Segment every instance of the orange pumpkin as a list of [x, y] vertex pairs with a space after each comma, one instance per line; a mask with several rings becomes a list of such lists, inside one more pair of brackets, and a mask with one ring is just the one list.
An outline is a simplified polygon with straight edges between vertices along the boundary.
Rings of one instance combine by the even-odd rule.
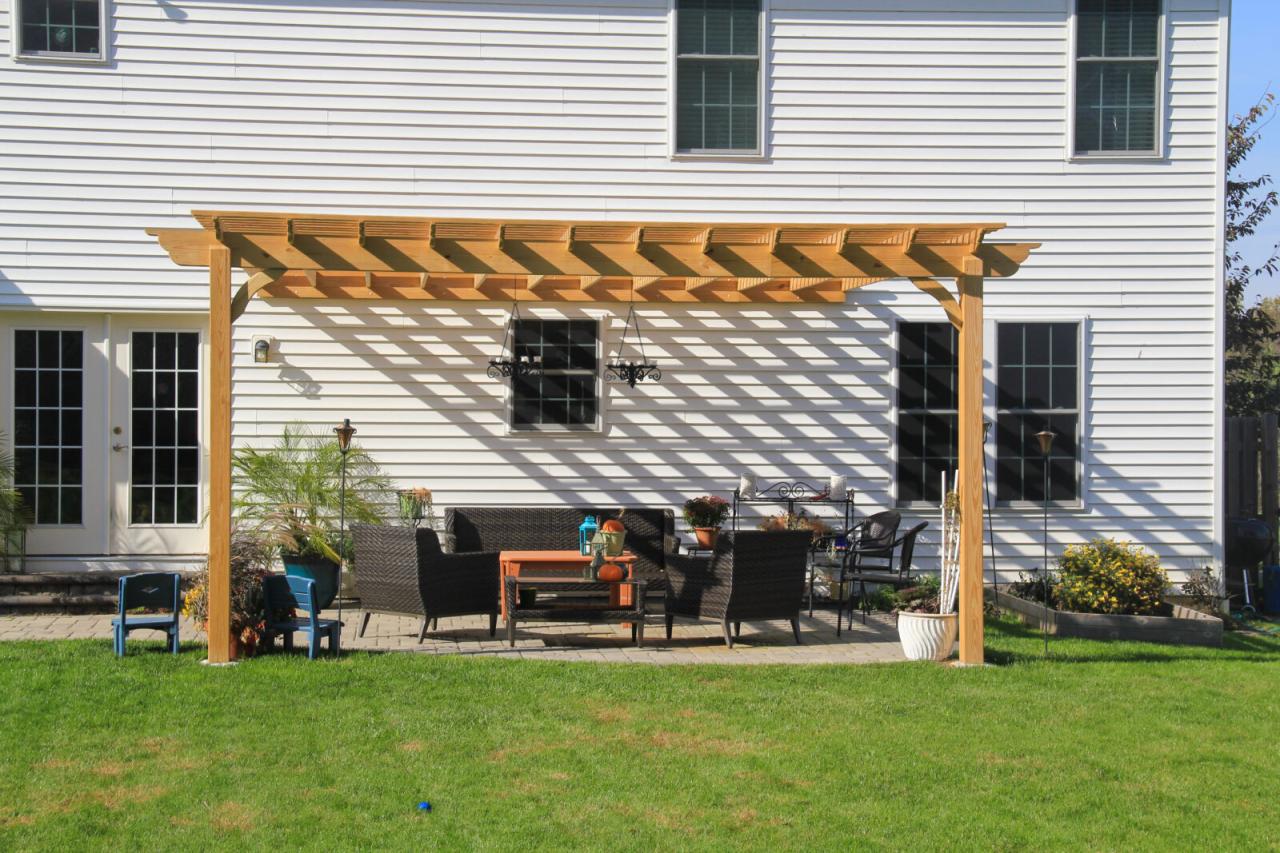
[[603, 522], [600, 529], [602, 532], [611, 533], [618, 533], [625, 532], [625, 526], [617, 518], [612, 518]]
[[599, 569], [598, 576], [601, 581], [606, 582], [618, 582], [624, 579], [625, 572], [622, 566], [615, 564], [605, 564]]

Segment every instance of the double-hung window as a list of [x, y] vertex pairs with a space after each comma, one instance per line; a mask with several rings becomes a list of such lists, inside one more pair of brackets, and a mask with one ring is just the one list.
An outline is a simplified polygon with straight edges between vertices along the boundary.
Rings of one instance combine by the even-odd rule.
[[999, 323], [997, 329], [996, 499], [999, 503], [1016, 505], [1022, 503], [1041, 504], [1044, 500], [1044, 459], [1035, 434], [1047, 428], [1055, 433], [1048, 464], [1050, 501], [1068, 504], [1079, 500], [1079, 351], [1080, 325], [1073, 322], [1035, 323]]
[[15, 55], [21, 58], [37, 58], [99, 61], [104, 53], [103, 41], [105, 0], [12, 0], [16, 19], [13, 31], [15, 42]]
[[898, 424], [897, 499], [902, 505], [917, 502], [939, 503], [941, 497], [941, 473], [955, 471], [957, 467], [957, 335], [954, 327], [948, 322], [904, 322], [898, 326]]
[[597, 428], [598, 368], [598, 326], [596, 320], [549, 320], [523, 319], [516, 321], [514, 331], [514, 354], [517, 361], [541, 363], [541, 371], [531, 374], [515, 374], [511, 381], [511, 426], [513, 430], [592, 430]]
[[1161, 0], [1077, 0], [1073, 148], [1076, 155], [1123, 154], [1159, 155], [1160, 151], [1160, 105], [1163, 100], [1161, 65]]
[[676, 0], [676, 152], [680, 154], [760, 154], [761, 78], [761, 0]]

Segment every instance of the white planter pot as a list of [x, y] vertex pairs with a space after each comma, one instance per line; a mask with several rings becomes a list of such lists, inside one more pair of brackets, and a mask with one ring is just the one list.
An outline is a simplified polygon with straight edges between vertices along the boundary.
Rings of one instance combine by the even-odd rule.
[[958, 632], [958, 613], [942, 614], [900, 612], [898, 616], [898, 627], [901, 645], [908, 660], [927, 660], [942, 661], [950, 656], [957, 640]]

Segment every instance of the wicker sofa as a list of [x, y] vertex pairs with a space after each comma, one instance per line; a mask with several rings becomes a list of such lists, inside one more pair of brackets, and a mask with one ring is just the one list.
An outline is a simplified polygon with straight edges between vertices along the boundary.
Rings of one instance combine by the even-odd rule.
[[636, 577], [647, 580], [650, 594], [662, 594], [666, 584], [666, 568], [668, 557], [675, 552], [679, 542], [674, 535], [674, 515], [671, 509], [602, 507], [456, 507], [445, 510], [445, 534], [453, 536], [453, 549], [456, 554], [510, 550], [569, 550], [578, 548], [578, 528], [588, 514], [599, 520], [618, 517], [627, 530], [626, 549], [637, 556], [633, 566]]

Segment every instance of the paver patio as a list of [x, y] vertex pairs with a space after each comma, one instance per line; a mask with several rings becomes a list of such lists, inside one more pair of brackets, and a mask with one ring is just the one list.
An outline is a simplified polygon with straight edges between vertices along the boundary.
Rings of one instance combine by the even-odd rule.
[[[497, 638], [488, 637], [487, 616], [441, 618], [437, 631], [429, 633], [424, 643], [418, 644], [418, 619], [374, 614], [363, 638], [356, 637], [358, 611], [344, 610], [343, 649], [505, 657], [529, 659], [662, 664], [714, 663], [735, 664], [794, 663], [798, 664], [895, 662], [904, 661], [892, 615], [872, 614], [865, 625], [858, 620], [838, 638], [835, 634], [835, 612], [822, 609], [801, 617], [802, 644], [796, 646], [787, 623], [743, 623], [741, 636], [732, 650], [724, 645], [719, 624], [677, 620], [671, 641], [666, 641], [661, 617], [647, 621], [645, 648], [636, 649], [630, 642], [630, 632], [614, 625], [573, 623], [534, 623], [518, 628], [515, 648], [506, 643], [500, 624]], [[110, 640], [112, 614], [26, 614], [0, 616], [0, 641], [79, 639]], [[193, 623], [184, 620], [181, 631], [184, 642], [206, 639]], [[134, 639], [149, 639], [149, 632], [139, 632]]]

